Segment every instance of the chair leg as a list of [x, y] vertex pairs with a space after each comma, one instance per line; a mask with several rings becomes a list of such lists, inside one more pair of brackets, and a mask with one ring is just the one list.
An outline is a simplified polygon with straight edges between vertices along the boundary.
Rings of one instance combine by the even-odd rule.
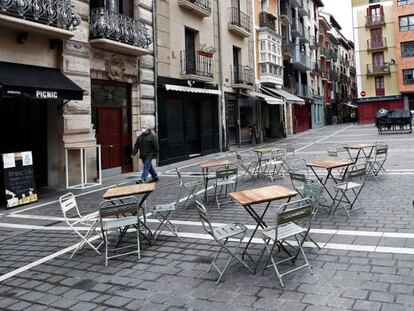
[[270, 259], [275, 270], [275, 272], [277, 276], [282, 287], [284, 287], [284, 284], [282, 280], [282, 276], [279, 271], [277, 267], [277, 263], [274, 259], [274, 258], [272, 254], [277, 243], [275, 240], [274, 242], [271, 249], [269, 249], [268, 244], [265, 244], [265, 246], [269, 254], [269, 256], [263, 271], [262, 273], [262, 275], [267, 266], [269, 259]]

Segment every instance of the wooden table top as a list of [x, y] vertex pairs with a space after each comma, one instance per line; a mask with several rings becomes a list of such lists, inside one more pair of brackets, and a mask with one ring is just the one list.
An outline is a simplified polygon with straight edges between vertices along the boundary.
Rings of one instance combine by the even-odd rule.
[[349, 145], [343, 146], [343, 148], [348, 149], [355, 149], [357, 150], [367, 148], [373, 148], [376, 146], [373, 144], [353, 144]]
[[141, 194], [149, 192], [153, 192], [155, 189], [155, 183], [145, 183], [143, 184], [139, 184], [124, 186], [111, 188], [106, 191], [103, 196], [104, 199], [109, 199], [119, 197], [135, 195]]
[[230, 197], [237, 202], [242, 205], [249, 205], [256, 204], [289, 198], [296, 196], [298, 193], [295, 191], [285, 187], [276, 185], [277, 186], [271, 186], [253, 189], [236, 192], [229, 193]]
[[354, 161], [346, 160], [321, 160], [323, 161], [318, 161], [306, 164], [308, 165], [306, 166], [312, 167], [328, 169], [330, 169], [342, 167], [354, 164]]
[[202, 163], [199, 165], [202, 169], [214, 167], [218, 167], [223, 166], [235, 164], [232, 161], [228, 160], [217, 160], [215, 161], [211, 161]]

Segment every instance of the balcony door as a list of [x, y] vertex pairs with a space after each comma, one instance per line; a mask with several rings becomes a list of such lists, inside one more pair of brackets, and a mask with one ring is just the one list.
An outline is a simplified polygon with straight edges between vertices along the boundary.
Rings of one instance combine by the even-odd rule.
[[371, 36], [372, 44], [371, 46], [373, 49], [382, 48], [382, 28], [376, 28], [371, 30]]
[[185, 31], [185, 49], [186, 61], [185, 65], [186, 73], [189, 74], [194, 74], [196, 70], [196, 64], [195, 53], [196, 55], [195, 46], [195, 33], [193, 30], [186, 28]]
[[384, 69], [384, 55], [381, 51], [381, 53], [373, 53], [372, 57], [373, 59], [373, 72], [382, 72]]
[[381, 6], [377, 5], [379, 6], [372, 6], [367, 9], [368, 11], [368, 16], [370, 17], [370, 21], [373, 23], [376, 23], [381, 22], [381, 18], [382, 10]]
[[233, 24], [240, 25], [241, 20], [240, 13], [240, 0], [231, 0], [231, 21]]
[[134, 16], [133, 11], [133, 0], [90, 0], [90, 7], [93, 8], [105, 8], [112, 11], [129, 17], [133, 17]]
[[233, 71], [234, 83], [238, 83], [242, 80], [241, 77], [240, 58], [240, 48], [233, 46]]

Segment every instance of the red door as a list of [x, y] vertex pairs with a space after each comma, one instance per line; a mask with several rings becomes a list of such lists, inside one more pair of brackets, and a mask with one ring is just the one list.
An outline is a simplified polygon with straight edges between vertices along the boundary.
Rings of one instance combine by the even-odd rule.
[[102, 152], [102, 169], [117, 168], [122, 168], [122, 108], [114, 107], [100, 107], [97, 109], [97, 113], [99, 128], [97, 135], [98, 144], [101, 144]]
[[303, 105], [294, 105], [294, 109], [295, 119], [294, 129], [295, 133], [298, 133], [303, 132], [311, 128], [311, 119], [310, 108], [310, 104], [307, 104]]
[[382, 28], [371, 29], [371, 39], [372, 45], [371, 43], [371, 48], [376, 49], [381, 48], [383, 47], [382, 32]]

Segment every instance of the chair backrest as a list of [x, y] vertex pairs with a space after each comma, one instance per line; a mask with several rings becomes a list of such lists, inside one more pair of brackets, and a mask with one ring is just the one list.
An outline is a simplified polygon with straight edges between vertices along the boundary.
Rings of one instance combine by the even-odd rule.
[[307, 198], [311, 200], [313, 204], [313, 205], [319, 201], [323, 188], [320, 184], [316, 183], [308, 182], [306, 182], [304, 186], [303, 192], [302, 194], [304, 198]]
[[306, 175], [303, 171], [299, 170], [290, 170], [289, 173], [290, 178], [292, 182], [294, 181], [301, 182], [305, 183], [307, 179], [306, 176]]
[[336, 150], [332, 149], [327, 151], [329, 157], [339, 158], [338, 157], [338, 151], [335, 149]]
[[282, 159], [286, 158], [286, 149], [273, 149], [271, 153], [271, 159], [277, 161], [284, 160]]
[[290, 170], [297, 171], [306, 171], [307, 173], [308, 169], [306, 160], [302, 159], [294, 159], [290, 165]]
[[127, 197], [123, 197], [119, 199], [103, 200], [99, 205], [99, 214], [101, 219], [106, 218], [116, 217], [118, 218], [128, 216], [131, 214], [135, 215], [139, 217], [138, 209], [139, 203], [138, 198], [133, 196], [129, 196]]
[[286, 149], [286, 153], [287, 157], [294, 158], [295, 154], [295, 146], [292, 144], [287, 144], [285, 148]]
[[196, 206], [199, 216], [201, 223], [205, 231], [212, 235], [214, 237], [213, 229], [211, 223], [209, 215], [205, 207], [200, 201], [196, 200]]
[[66, 222], [67, 222], [68, 219], [73, 219], [74, 217], [67, 216], [69, 212], [74, 209], [76, 213], [76, 218], [78, 218], [82, 217], [79, 211], [75, 196], [71, 193], [67, 193], [59, 198], [59, 203], [64, 217]]
[[363, 165], [361, 166], [355, 166], [349, 169], [347, 173], [347, 181], [350, 181], [358, 179], [363, 180], [365, 180], [367, 173], [367, 165]]
[[234, 176], [236, 176], [237, 178], [238, 173], [238, 169], [237, 167], [232, 165], [233, 166], [219, 168], [216, 170], [215, 175], [217, 179], [228, 179]]
[[375, 149], [375, 157], [378, 158], [385, 158], [387, 157], [388, 149], [388, 145], [377, 145]]

